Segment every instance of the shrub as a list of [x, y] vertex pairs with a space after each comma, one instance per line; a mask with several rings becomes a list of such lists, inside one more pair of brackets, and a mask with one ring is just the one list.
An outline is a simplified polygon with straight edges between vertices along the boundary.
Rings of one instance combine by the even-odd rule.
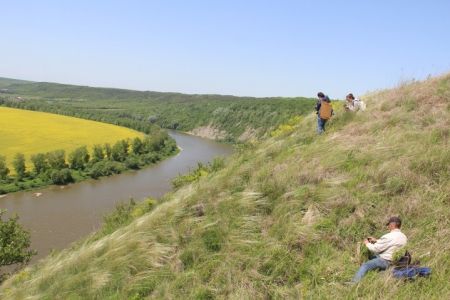
[[18, 179], [22, 179], [25, 175], [26, 170], [25, 161], [25, 156], [21, 153], [17, 153], [14, 158], [13, 163], [14, 169], [16, 173], [16, 175]]
[[126, 168], [131, 169], [132, 169], [136, 170], [140, 168], [140, 162], [139, 157], [136, 156], [136, 155], [132, 155], [126, 158], [125, 163]]
[[120, 174], [125, 168], [123, 164], [118, 162], [110, 161], [101, 161], [96, 163], [90, 168], [89, 172], [89, 176], [92, 178], [96, 179], [103, 176], [109, 176], [115, 174]]
[[46, 171], [48, 169], [48, 165], [46, 155], [42, 153], [39, 153], [31, 156], [31, 160], [34, 166], [34, 171], [35, 169], [36, 174], [39, 174]]
[[72, 152], [70, 153], [69, 158], [69, 163], [71, 168], [74, 169], [79, 170], [83, 170], [88, 162], [89, 162], [90, 156], [86, 146], [83, 146], [76, 149]]
[[5, 157], [0, 155], [0, 179], [6, 179], [10, 171], [6, 164], [6, 159]]
[[0, 266], [5, 266], [20, 263], [18, 264], [23, 264], [28, 263], [32, 256], [37, 253], [33, 250], [29, 249], [31, 243], [30, 239], [30, 235], [18, 222], [18, 217], [16, 216], [10, 218], [6, 221], [3, 221], [2, 217], [5, 211], [0, 210]]
[[65, 151], [63, 150], [57, 150], [55, 151], [49, 152], [46, 154], [48, 163], [50, 168], [53, 169], [57, 170], [62, 169], [67, 167], [67, 165], [65, 161]]
[[133, 218], [132, 218], [131, 214], [133, 210], [137, 203], [132, 199], [127, 203], [121, 203], [117, 204], [114, 211], [110, 214], [104, 217], [104, 223], [102, 229], [103, 234], [107, 234], [112, 232], [118, 228], [125, 225], [130, 223]]
[[128, 142], [124, 140], [120, 141], [117, 141], [114, 145], [111, 150], [111, 157], [114, 161], [123, 162], [127, 158], [128, 152]]
[[160, 154], [153, 152], [149, 152], [151, 153], [148, 153], [143, 156], [143, 160], [145, 164], [151, 164], [156, 162], [160, 160], [161, 158]]
[[64, 185], [69, 183], [74, 182], [71, 171], [69, 169], [65, 168], [65, 169], [58, 170], [54, 170], [52, 171], [50, 176], [51, 180], [54, 184], [60, 185]]

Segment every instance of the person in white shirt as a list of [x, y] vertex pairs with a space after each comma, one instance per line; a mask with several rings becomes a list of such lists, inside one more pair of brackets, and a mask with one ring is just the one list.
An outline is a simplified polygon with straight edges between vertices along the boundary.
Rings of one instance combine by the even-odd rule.
[[355, 112], [360, 111], [364, 111], [366, 107], [365, 103], [358, 98], [355, 98], [353, 94], [351, 93], [346, 96], [346, 101], [344, 105], [344, 109], [347, 111]]
[[355, 283], [360, 281], [368, 271], [377, 269], [380, 270], [384, 270], [388, 268], [392, 261], [394, 252], [407, 244], [407, 238], [401, 231], [401, 219], [398, 217], [391, 217], [388, 221], [387, 225], [390, 232], [384, 235], [378, 240], [372, 237], [365, 239], [364, 243], [371, 252], [375, 254], [375, 258], [363, 263], [351, 281]]

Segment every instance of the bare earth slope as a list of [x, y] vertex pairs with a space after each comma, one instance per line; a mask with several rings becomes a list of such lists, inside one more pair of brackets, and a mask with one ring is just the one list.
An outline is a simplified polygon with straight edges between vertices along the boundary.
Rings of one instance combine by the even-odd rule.
[[[3, 284], [0, 295], [5, 299], [123, 299], [167, 298], [218, 299], [284, 298], [343, 299], [363, 297], [369, 299], [449, 299], [450, 257], [450, 146], [450, 75], [371, 94], [365, 98], [368, 108], [365, 113], [347, 114], [339, 110], [325, 135], [315, 136], [315, 115], [306, 116], [294, 129], [287, 125], [270, 139], [259, 144], [249, 145], [226, 162], [225, 168], [166, 196], [165, 202], [129, 225], [99, 239], [90, 239], [73, 248], [54, 255], [12, 277]], [[385, 217], [394, 214], [402, 215], [411, 253], [433, 269], [433, 277], [408, 283], [392, 279], [387, 272], [369, 274], [358, 287], [342, 284], [351, 278], [358, 267], [357, 243], [366, 236], [383, 234]], [[198, 213], [200, 206], [204, 214]]]

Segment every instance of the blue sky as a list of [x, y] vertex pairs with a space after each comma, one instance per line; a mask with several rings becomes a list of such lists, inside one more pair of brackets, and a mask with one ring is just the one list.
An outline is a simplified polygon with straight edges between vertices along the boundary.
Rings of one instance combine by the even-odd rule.
[[450, 1], [386, 1], [231, 1], [99, 1], [12, 1], [0, 0], [1, 13], [0, 76], [32, 80], [147, 90], [193, 93], [210, 93], [257, 96], [314, 96], [320, 89], [334, 98], [342, 98], [349, 91], [359, 94], [376, 89], [394, 86], [402, 81], [450, 71]]

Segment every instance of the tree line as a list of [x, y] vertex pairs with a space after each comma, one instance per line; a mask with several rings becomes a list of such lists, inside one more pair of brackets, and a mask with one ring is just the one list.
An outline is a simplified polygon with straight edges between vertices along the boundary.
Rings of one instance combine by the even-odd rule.
[[131, 140], [120, 140], [113, 144], [94, 145], [90, 150], [85, 146], [78, 147], [67, 155], [64, 150], [58, 150], [45, 153], [37, 153], [30, 156], [31, 168], [27, 169], [27, 162], [24, 154], [18, 153], [14, 156], [12, 162], [13, 174], [9, 168], [5, 156], [0, 155], [0, 194], [25, 189], [53, 184], [62, 185], [88, 178], [97, 178], [120, 173], [128, 169], [137, 169], [156, 162], [174, 153], [177, 149], [175, 141], [169, 137], [167, 133], [162, 132], [142, 139], [138, 137]]

